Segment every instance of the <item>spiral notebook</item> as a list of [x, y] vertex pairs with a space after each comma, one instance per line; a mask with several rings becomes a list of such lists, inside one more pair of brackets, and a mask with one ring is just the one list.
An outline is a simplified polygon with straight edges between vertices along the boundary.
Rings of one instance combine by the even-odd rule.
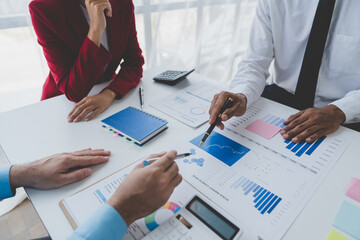
[[161, 132], [167, 129], [167, 121], [138, 109], [133, 107], [128, 107], [102, 120], [102, 123], [104, 123], [103, 127], [116, 134], [127, 139], [127, 140], [132, 141], [136, 144], [141, 146]]

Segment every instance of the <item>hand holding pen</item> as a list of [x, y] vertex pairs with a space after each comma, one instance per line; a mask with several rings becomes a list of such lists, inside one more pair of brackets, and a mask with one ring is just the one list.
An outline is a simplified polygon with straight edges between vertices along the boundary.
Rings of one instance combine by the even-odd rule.
[[220, 129], [224, 129], [224, 125], [223, 125], [222, 121], [226, 121], [232, 117], [235, 116], [239, 116], [243, 115], [246, 111], [247, 101], [247, 99], [245, 95], [239, 93], [237, 94], [224, 91], [220, 93], [215, 95], [211, 103], [211, 105], [209, 111], [210, 116], [209, 123], [209, 124], [213, 124], [214, 123], [221, 108], [227, 100], [228, 98], [232, 98], [233, 99], [232, 106], [224, 111], [224, 112], [221, 117], [221, 121], [218, 122], [217, 125]]
[[[143, 166], [147, 166], [159, 159], [160, 159], [162, 155], [160, 155], [165, 153], [159, 153], [161, 154], [156, 157], [152, 157], [154, 155], [149, 156], [151, 157], [147, 159], [143, 161]], [[183, 158], [191, 155], [191, 153], [181, 153], [183, 154], [178, 154], [176, 155], [174, 160], [181, 158]]]
[[200, 148], [203, 143], [204, 143], [207, 138], [211, 133], [215, 127], [220, 121], [221, 123], [222, 118], [222, 114], [223, 114], [225, 110], [231, 107], [234, 100], [233, 99], [229, 97], [221, 108], [215, 120], [215, 122], [213, 122], [206, 132], [199, 145]]

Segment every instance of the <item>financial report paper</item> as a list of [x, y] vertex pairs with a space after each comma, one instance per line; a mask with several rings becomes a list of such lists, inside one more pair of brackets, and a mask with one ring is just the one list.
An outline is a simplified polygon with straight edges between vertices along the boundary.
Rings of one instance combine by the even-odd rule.
[[303, 143], [295, 144], [289, 141], [285, 141], [279, 133], [270, 139], [265, 138], [262, 134], [247, 127], [257, 120], [266, 127], [276, 126], [280, 129], [286, 126], [282, 123], [295, 111], [261, 98], [259, 101], [252, 105], [242, 117], [233, 118], [226, 122], [224, 131], [216, 128], [201, 147], [198, 147], [203, 134], [197, 135], [177, 145], [178, 152], [191, 151], [193, 155], [177, 161], [181, 174], [189, 183], [221, 207], [246, 227], [254, 231], [263, 239], [281, 239], [321, 183], [335, 164], [351, 141], [354, 136], [352, 131], [342, 128], [335, 133], [322, 138], [311, 144]]

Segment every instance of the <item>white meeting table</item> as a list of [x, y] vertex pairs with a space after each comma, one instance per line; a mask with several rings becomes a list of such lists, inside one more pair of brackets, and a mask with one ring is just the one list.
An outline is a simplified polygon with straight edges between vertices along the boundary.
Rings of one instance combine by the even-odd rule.
[[[150, 107], [149, 104], [157, 100], [188, 86], [192, 83], [206, 78], [194, 73], [174, 87], [153, 82], [152, 77], [167, 69], [163, 67], [145, 71], [140, 86], [144, 86], [145, 94], [145, 103], [144, 110], [148, 112], [168, 120], [170, 128], [141, 147], [119, 138], [115, 138], [101, 128], [101, 120], [110, 115], [129, 106], [140, 108], [138, 88], [133, 89], [126, 96], [119, 100], [115, 100], [111, 107], [94, 119], [88, 122], [72, 123], [67, 123], [67, 115], [75, 104], [67, 100], [64, 95], [0, 114], [0, 143], [12, 164], [18, 164], [35, 160], [57, 153], [73, 151], [88, 148], [103, 148], [112, 152], [111, 158], [108, 163], [92, 167], [94, 171], [92, 176], [80, 182], [68, 185], [59, 189], [45, 191], [32, 189], [25, 189], [28, 195], [51, 237], [55, 239], [64, 239], [72, 233], [72, 228], [59, 206], [59, 201], [68, 196], [149, 154], [166, 150], [169, 144], [175, 143], [198, 133], [204, 132], [208, 126], [207, 124], [195, 129], [184, 124]], [[285, 235], [284, 240], [325, 239], [332, 228], [332, 222], [342, 202], [345, 198], [345, 192], [352, 176], [360, 177], [360, 134], [357, 134], [354, 140], [350, 145]], [[90, 94], [94, 94], [102, 90], [105, 85], [103, 84], [95, 87]]]

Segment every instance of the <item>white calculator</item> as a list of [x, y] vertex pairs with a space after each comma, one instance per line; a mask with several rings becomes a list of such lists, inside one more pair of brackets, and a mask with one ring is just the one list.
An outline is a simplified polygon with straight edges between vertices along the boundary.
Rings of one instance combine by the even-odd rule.
[[227, 240], [240, 239], [243, 230], [229, 220], [229, 217], [225, 217], [223, 213], [211, 206], [199, 197], [198, 196], [194, 196], [187, 205], [166, 222], [162, 224], [143, 238], [143, 240], [199, 240], [197, 239], [215, 240], [222, 239]]

